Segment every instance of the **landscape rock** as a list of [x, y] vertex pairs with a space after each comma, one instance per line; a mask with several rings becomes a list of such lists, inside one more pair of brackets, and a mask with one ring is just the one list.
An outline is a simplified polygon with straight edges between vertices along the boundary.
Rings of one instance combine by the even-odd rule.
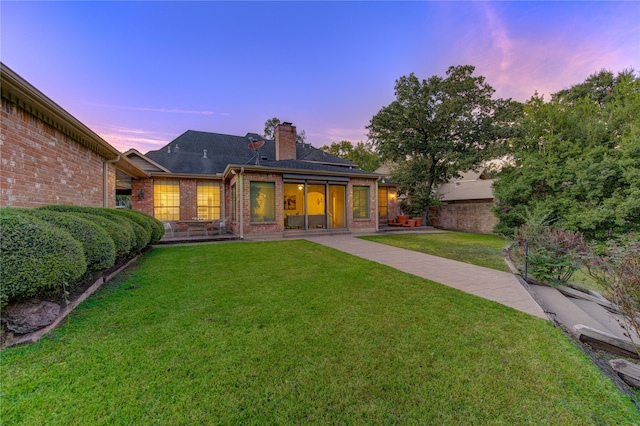
[[56, 303], [34, 299], [24, 302], [18, 303], [5, 307], [2, 317], [2, 321], [7, 329], [18, 334], [24, 334], [32, 332], [47, 326], [54, 322], [60, 313], [60, 306]]

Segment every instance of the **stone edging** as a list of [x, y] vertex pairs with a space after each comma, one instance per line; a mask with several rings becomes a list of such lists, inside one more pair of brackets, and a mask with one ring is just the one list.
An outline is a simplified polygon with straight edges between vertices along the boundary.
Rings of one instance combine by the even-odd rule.
[[100, 277], [83, 293], [77, 298], [66, 306], [61, 312], [54, 322], [43, 328], [10, 340], [1, 348], [3, 349], [22, 344], [35, 343], [59, 325], [76, 307], [99, 289], [106, 283], [110, 281], [119, 273], [126, 268], [133, 262], [138, 259], [139, 255], [137, 255], [119, 267], [108, 275]]

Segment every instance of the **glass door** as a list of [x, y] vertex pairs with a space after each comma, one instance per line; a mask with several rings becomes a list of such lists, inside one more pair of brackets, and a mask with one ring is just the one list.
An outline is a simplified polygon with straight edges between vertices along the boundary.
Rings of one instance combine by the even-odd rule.
[[328, 202], [329, 216], [329, 223], [331, 228], [341, 228], [346, 227], [346, 204], [345, 199], [346, 189], [346, 185], [329, 185], [329, 198]]
[[326, 185], [316, 184], [308, 184], [307, 189], [306, 203], [307, 209], [307, 223], [308, 229], [326, 228], [327, 224], [326, 219]]
[[306, 189], [304, 183], [284, 183], [284, 221], [285, 229], [305, 229], [305, 197]]

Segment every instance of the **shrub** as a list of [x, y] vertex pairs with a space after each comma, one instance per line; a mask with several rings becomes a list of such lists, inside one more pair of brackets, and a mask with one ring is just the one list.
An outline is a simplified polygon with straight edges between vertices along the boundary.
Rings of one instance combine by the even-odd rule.
[[109, 235], [113, 241], [115, 246], [115, 250], [116, 262], [120, 262], [124, 260], [128, 257], [131, 250], [131, 245], [132, 235], [127, 230], [122, 228], [119, 223], [103, 216], [80, 212], [69, 212], [69, 214], [86, 219], [102, 227]]
[[5, 208], [0, 210], [0, 308], [9, 302], [21, 300], [43, 293], [66, 293], [77, 284], [86, 271], [87, 265], [81, 244], [66, 231], [33, 216], [14, 209]]
[[26, 212], [54, 225], [65, 229], [77, 240], [82, 244], [87, 264], [87, 270], [91, 272], [104, 271], [114, 266], [116, 254], [115, 243], [109, 234], [103, 227], [91, 220], [69, 213], [36, 209], [28, 209]]
[[147, 244], [154, 244], [158, 242], [164, 235], [165, 230], [162, 222], [155, 218], [151, 216], [141, 212], [133, 210], [121, 209], [117, 209], [114, 211], [118, 214], [124, 215], [130, 219], [135, 221], [144, 227], [150, 229], [150, 238]]
[[[631, 339], [635, 335], [640, 335], [640, 240], [633, 233], [618, 238], [608, 240], [604, 249], [598, 246], [592, 247], [591, 256], [587, 258], [585, 263], [589, 275], [605, 288], [606, 295], [623, 316], [621, 324]], [[640, 356], [639, 342], [634, 342], [637, 351]]]
[[[116, 223], [120, 230], [124, 231], [127, 242], [122, 241], [122, 245], [117, 248], [118, 255], [118, 260], [122, 260], [140, 252], [147, 244], [146, 231], [139, 225], [126, 217], [117, 214], [115, 209], [88, 207], [65, 205], [50, 205], [40, 208], [43, 209], [57, 211], [88, 214], [101, 217], [109, 221]], [[115, 232], [111, 229], [107, 230], [114, 236]], [[120, 236], [114, 238], [114, 242], [118, 238], [123, 238]], [[107, 224], [109, 228], [113, 225]], [[118, 245], [118, 240], [115, 244]]]
[[569, 231], [559, 228], [555, 228], [539, 223], [528, 223], [520, 227], [515, 234], [516, 247], [513, 252], [521, 269], [526, 264], [527, 269], [536, 279], [553, 285], [564, 284], [570, 280], [574, 272], [580, 269], [584, 255], [588, 252], [588, 246], [580, 232]]

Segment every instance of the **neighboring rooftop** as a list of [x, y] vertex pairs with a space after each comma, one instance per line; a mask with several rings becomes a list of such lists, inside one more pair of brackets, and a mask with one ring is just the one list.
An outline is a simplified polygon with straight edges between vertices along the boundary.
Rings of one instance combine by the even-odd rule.
[[481, 200], [488, 199], [493, 199], [494, 197], [492, 188], [494, 180], [490, 178], [486, 169], [481, 169], [477, 170], [472, 170], [460, 173], [460, 177], [452, 179], [450, 182], [440, 185], [436, 192], [442, 196], [441, 201]]

